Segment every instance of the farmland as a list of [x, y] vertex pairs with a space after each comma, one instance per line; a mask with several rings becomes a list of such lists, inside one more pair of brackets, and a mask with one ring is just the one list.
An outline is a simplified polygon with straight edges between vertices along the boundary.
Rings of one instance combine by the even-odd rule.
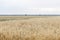
[[60, 16], [0, 16], [0, 40], [60, 40]]

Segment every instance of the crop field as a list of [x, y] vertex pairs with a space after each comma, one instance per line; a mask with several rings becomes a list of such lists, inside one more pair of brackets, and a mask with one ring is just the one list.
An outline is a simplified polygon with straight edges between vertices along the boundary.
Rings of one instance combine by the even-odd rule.
[[60, 40], [60, 16], [0, 16], [0, 40]]

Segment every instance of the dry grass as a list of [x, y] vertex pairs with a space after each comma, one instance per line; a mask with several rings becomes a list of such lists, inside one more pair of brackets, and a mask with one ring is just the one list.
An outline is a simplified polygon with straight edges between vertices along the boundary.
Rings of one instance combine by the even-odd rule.
[[58, 16], [52, 17], [54, 16], [50, 17], [49, 16], [45, 17], [41, 16], [43, 17], [40, 16], [39, 18], [39, 16], [35, 17], [37, 16], [33, 17], [32, 15], [32, 17], [28, 16], [27, 17], [21, 16], [11, 16], [7, 17], [6, 15], [6, 17], [2, 16], [0, 16], [0, 40], [60, 40], [60, 16]]

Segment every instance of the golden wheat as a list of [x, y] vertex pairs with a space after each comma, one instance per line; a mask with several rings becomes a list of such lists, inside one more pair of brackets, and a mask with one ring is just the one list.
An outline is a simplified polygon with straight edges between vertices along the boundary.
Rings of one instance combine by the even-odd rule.
[[[4, 17], [0, 17], [0, 40], [60, 40], [60, 16], [52, 17], [46, 16], [48, 17], [44, 16], [46, 17], [27, 17], [29, 16], [25, 17], [19, 17], [21, 16], [15, 17], [10, 17], [12, 16], [8, 17], [9, 16], [6, 17], [2, 16]], [[13, 19], [13, 20], [12, 21], [12, 19]], [[2, 22], [2, 20], [3, 20], [3, 21]]]

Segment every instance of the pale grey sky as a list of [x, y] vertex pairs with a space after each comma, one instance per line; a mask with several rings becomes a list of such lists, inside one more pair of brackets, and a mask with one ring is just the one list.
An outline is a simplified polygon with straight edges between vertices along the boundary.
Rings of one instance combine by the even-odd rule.
[[60, 0], [0, 0], [0, 14], [9, 14], [7, 15], [12, 14], [60, 14]]

